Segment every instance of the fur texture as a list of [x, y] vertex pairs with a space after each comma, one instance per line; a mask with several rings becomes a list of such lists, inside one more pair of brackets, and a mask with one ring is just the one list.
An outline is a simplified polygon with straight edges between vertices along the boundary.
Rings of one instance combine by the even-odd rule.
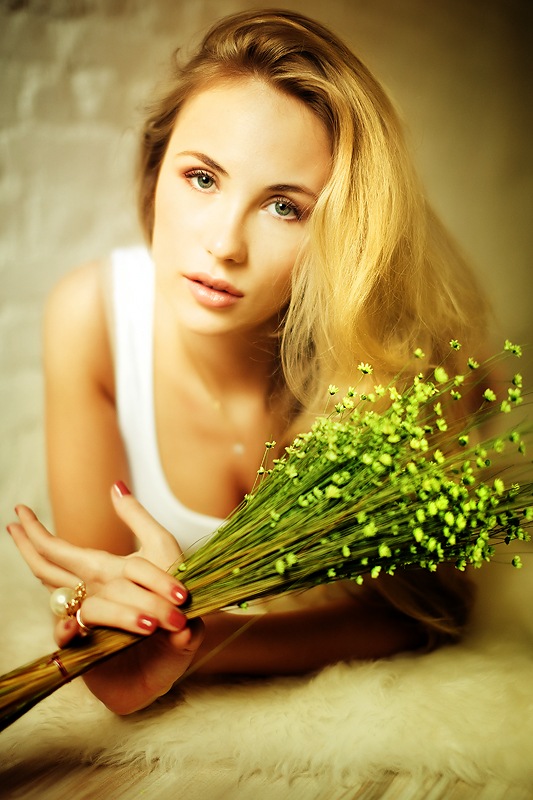
[[[79, 679], [42, 702], [0, 735], [0, 761], [5, 767], [40, 759], [154, 766], [166, 770], [179, 770], [182, 775], [229, 770], [240, 778], [303, 781], [318, 777], [323, 784], [354, 786], [392, 771], [422, 776], [441, 774], [479, 784], [494, 781], [533, 789], [533, 767], [530, 752], [533, 735], [533, 628], [530, 618], [533, 561], [529, 558], [521, 574], [499, 565], [485, 568], [489, 581], [481, 585], [478, 606], [471, 633], [462, 644], [425, 655], [404, 655], [371, 663], [339, 664], [307, 677], [204, 684], [186, 683], [150, 708], [126, 718], [116, 718], [88, 693]], [[0, 544], [3, 608], [10, 611], [4, 616], [0, 668], [3, 673], [54, 649], [46, 593], [21, 562], [8, 536]]]

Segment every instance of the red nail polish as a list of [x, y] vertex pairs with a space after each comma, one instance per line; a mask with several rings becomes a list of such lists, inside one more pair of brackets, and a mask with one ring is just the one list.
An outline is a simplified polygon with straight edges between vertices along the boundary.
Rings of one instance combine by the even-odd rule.
[[114, 484], [114, 488], [117, 493], [120, 497], [131, 495], [131, 491], [129, 489], [123, 481], [119, 481]]
[[187, 621], [186, 617], [182, 613], [175, 609], [173, 609], [169, 614], [168, 619], [169, 623], [175, 628], [179, 631], [184, 629], [186, 627]]
[[183, 588], [176, 586], [171, 589], [171, 594], [174, 601], [179, 604], [183, 603], [187, 597], [187, 591]]
[[150, 616], [146, 615], [139, 615], [137, 622], [138, 627], [143, 630], [151, 632], [157, 628], [158, 624], [158, 620]]

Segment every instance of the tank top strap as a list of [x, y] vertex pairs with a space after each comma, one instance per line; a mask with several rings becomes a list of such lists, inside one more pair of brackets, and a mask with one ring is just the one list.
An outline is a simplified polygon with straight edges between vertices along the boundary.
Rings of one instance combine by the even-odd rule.
[[153, 333], [155, 286], [155, 269], [150, 253], [145, 247], [134, 247], [112, 251], [111, 256], [111, 297], [115, 362], [116, 399], [118, 421], [128, 460], [132, 488], [137, 498], [157, 520], [175, 536], [184, 552], [194, 549], [218, 527], [223, 520], [198, 513], [184, 506], [172, 493], [161, 465], [157, 437], [153, 391]]

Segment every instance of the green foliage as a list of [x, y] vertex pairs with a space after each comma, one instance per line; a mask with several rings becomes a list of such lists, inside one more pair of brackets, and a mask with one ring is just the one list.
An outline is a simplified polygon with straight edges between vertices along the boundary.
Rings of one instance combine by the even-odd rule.
[[[450, 409], [474, 369], [487, 373], [494, 358], [482, 365], [468, 358], [466, 374], [449, 377], [444, 367], [436, 367], [431, 380], [418, 373], [410, 382], [399, 382], [360, 395], [352, 387], [330, 415], [318, 418], [309, 432], [299, 434], [280, 459], [261, 465], [257, 487], [208, 542], [177, 568], [192, 594], [191, 617], [218, 608], [282, 592], [306, 589], [321, 583], [346, 579], [358, 581], [402, 568], [418, 567], [433, 571], [445, 560], [463, 571], [469, 564], [477, 568], [494, 556], [496, 543], [529, 539], [526, 529], [533, 518], [533, 487], [529, 462], [526, 466], [526, 483], [509, 480], [508, 458], [525, 460], [524, 435], [515, 427], [504, 435], [479, 441], [479, 432], [488, 421], [522, 403], [521, 376], [516, 374], [500, 405], [496, 402], [501, 389], [483, 388], [478, 411], [458, 422]], [[506, 341], [503, 351], [519, 357], [522, 349]], [[372, 374], [371, 364], [359, 364], [363, 376]], [[506, 464], [506, 473], [494, 474], [494, 464]], [[452, 339], [451, 349], [460, 350], [460, 344]], [[331, 385], [329, 395], [338, 394], [339, 388]], [[519, 555], [510, 561], [520, 567]]]

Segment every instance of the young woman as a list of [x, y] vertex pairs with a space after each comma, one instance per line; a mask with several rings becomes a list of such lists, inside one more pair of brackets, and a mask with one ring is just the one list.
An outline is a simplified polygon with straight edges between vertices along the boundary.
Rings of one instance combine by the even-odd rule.
[[[187, 590], [164, 571], [180, 554], [201, 543], [252, 487], [266, 442], [274, 439], [280, 452], [323, 406], [328, 383], [350, 383], [359, 361], [370, 361], [383, 377], [397, 372], [417, 346], [425, 349], [428, 367], [454, 357], [448, 342], [457, 337], [473, 352], [473, 331], [483, 334], [485, 302], [475, 279], [426, 202], [407, 155], [398, 119], [382, 88], [348, 48], [320, 24], [289, 11], [249, 11], [226, 18], [212, 28], [189, 63], [176, 68], [165, 91], [150, 110], [143, 132], [139, 177], [140, 212], [148, 247], [115, 251], [107, 262], [88, 264], [63, 279], [50, 298], [46, 318], [47, 435], [50, 489], [58, 537], [52, 537], [23, 505], [10, 531], [33, 572], [51, 589], [85, 581], [88, 591], [77, 619], [85, 626], [107, 625], [149, 635], [144, 643], [91, 672], [85, 679], [93, 692], [119, 714], [141, 708], [166, 691], [192, 662], [201, 672], [267, 674], [307, 671], [341, 659], [377, 657], [458, 638], [471, 600], [468, 580], [452, 568], [380, 579], [356, 592], [341, 585], [314, 590], [290, 603], [274, 603], [237, 637], [218, 649], [249, 617], [220, 611], [191, 626], [179, 609]], [[80, 631], [71, 618], [56, 628], [60, 645]]]

